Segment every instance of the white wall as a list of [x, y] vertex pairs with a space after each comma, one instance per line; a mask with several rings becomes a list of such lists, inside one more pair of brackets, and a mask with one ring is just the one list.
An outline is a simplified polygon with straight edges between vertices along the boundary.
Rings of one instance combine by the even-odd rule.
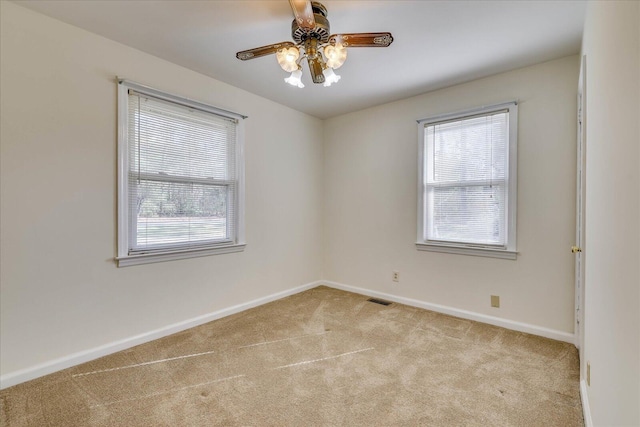
[[591, 385], [587, 388], [592, 420], [595, 426], [640, 426], [640, 205], [640, 175], [638, 171], [640, 156], [640, 2], [590, 2], [588, 6], [583, 46], [587, 66], [586, 113], [586, 220], [585, 325], [583, 371], [586, 361], [591, 362]]
[[[9, 2], [1, 1], [1, 132], [0, 136], [1, 228], [0, 300], [1, 326], [0, 367], [3, 375], [85, 350], [311, 282], [321, 277], [322, 122], [321, 121], [186, 69], [33, 12]], [[246, 248], [245, 252], [117, 269], [113, 259], [116, 253], [116, 75], [160, 89], [248, 115], [246, 122]], [[293, 127], [284, 135], [278, 127], [283, 120]]]
[[[331, 281], [529, 324], [566, 333], [573, 333], [574, 282], [574, 259], [569, 250], [575, 239], [575, 200], [576, 100], [579, 63], [577, 55], [501, 74], [327, 120], [325, 124], [324, 225], [325, 242], [324, 259], [324, 278]], [[416, 120], [438, 114], [453, 112], [515, 99], [519, 101], [517, 248], [519, 253], [517, 261], [420, 251], [415, 248], [417, 216], [417, 170], [418, 134]], [[501, 296], [501, 309], [490, 308], [490, 295]], [[400, 283], [391, 282], [392, 269], [400, 272]]]

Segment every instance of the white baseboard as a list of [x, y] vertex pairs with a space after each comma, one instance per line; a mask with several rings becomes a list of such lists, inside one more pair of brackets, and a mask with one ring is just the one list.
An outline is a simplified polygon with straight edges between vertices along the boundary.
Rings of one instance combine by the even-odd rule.
[[357, 287], [329, 281], [321, 281], [319, 282], [333, 288], [380, 298], [399, 303], [429, 310], [453, 316], [514, 330], [569, 343], [575, 345], [575, 338], [574, 334], [510, 320], [474, 312], [422, 301]]
[[592, 421], [590, 408], [586, 382], [583, 378], [580, 382], [580, 393], [583, 411], [584, 423], [585, 427], [593, 427], [593, 421]]
[[240, 304], [170, 325], [141, 334], [106, 344], [101, 346], [78, 352], [37, 365], [0, 376], [0, 389], [2, 389], [49, 374], [117, 352], [197, 326], [221, 318], [298, 293], [325, 283], [321, 281], [316, 281]]

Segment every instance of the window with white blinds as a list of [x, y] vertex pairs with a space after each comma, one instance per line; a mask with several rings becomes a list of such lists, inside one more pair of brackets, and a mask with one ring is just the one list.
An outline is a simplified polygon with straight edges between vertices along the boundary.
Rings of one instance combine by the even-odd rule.
[[421, 166], [420, 183], [421, 190], [418, 249], [515, 258], [515, 216], [517, 108], [515, 102], [498, 106], [442, 117], [420, 121]]
[[241, 250], [242, 243], [242, 202], [240, 121], [242, 117], [212, 107], [144, 88], [131, 83], [121, 82], [119, 105], [120, 131], [120, 177], [119, 214], [119, 266]]

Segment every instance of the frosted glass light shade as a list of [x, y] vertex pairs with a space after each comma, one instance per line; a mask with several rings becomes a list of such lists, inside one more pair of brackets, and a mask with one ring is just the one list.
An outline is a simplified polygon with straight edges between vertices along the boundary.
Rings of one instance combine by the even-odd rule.
[[324, 54], [326, 59], [326, 63], [327, 67], [331, 68], [336, 69], [343, 65], [346, 59], [347, 55], [347, 51], [345, 47], [340, 43], [336, 43], [335, 45], [327, 45], [324, 49]]
[[297, 86], [299, 88], [304, 88], [304, 84], [301, 81], [302, 73], [301, 69], [298, 68], [292, 72], [290, 77], [284, 79], [285, 82], [293, 86]]
[[325, 81], [323, 84], [324, 87], [328, 87], [332, 84], [338, 82], [342, 76], [336, 75], [332, 68], [327, 68], [323, 70], [323, 73], [325, 77]]
[[300, 54], [298, 48], [294, 47], [278, 49], [276, 53], [276, 58], [279, 64], [283, 70], [288, 72], [292, 72], [298, 69], [298, 65], [296, 61], [298, 60]]

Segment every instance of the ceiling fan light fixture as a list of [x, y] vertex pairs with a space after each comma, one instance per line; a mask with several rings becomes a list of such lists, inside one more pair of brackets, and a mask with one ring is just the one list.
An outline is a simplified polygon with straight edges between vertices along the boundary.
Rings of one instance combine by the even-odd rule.
[[284, 71], [289, 72], [293, 72], [298, 69], [297, 61], [300, 55], [298, 48], [294, 47], [285, 48], [276, 50], [276, 58], [279, 64]]
[[335, 73], [333, 69], [329, 67], [328, 67], [323, 70], [323, 73], [325, 77], [325, 81], [323, 84], [324, 87], [328, 87], [332, 84], [338, 82], [341, 78], [341, 76], [336, 74]]
[[299, 67], [293, 71], [292, 72], [290, 76], [290, 77], [284, 79], [285, 82], [293, 86], [297, 86], [299, 88], [304, 88], [304, 85], [301, 80], [302, 75], [302, 71], [300, 67]]
[[388, 32], [346, 33], [331, 34], [326, 7], [318, 1], [304, 0], [289, 0], [290, 5], [295, 19], [291, 24], [291, 37], [293, 41], [285, 41], [242, 51], [236, 53], [236, 58], [243, 61], [274, 54], [281, 68], [287, 72], [291, 72], [291, 76], [285, 78], [285, 82], [301, 88], [305, 86], [301, 83], [301, 61], [306, 57], [313, 83], [328, 86], [336, 82], [341, 78], [333, 72], [345, 63], [347, 55], [347, 48], [360, 47], [388, 47], [394, 40], [392, 34]]
[[336, 69], [343, 65], [346, 59], [347, 55], [347, 51], [345, 47], [341, 43], [338, 42], [334, 45], [328, 44], [324, 49], [324, 53], [326, 60], [327, 66], [333, 69]]

